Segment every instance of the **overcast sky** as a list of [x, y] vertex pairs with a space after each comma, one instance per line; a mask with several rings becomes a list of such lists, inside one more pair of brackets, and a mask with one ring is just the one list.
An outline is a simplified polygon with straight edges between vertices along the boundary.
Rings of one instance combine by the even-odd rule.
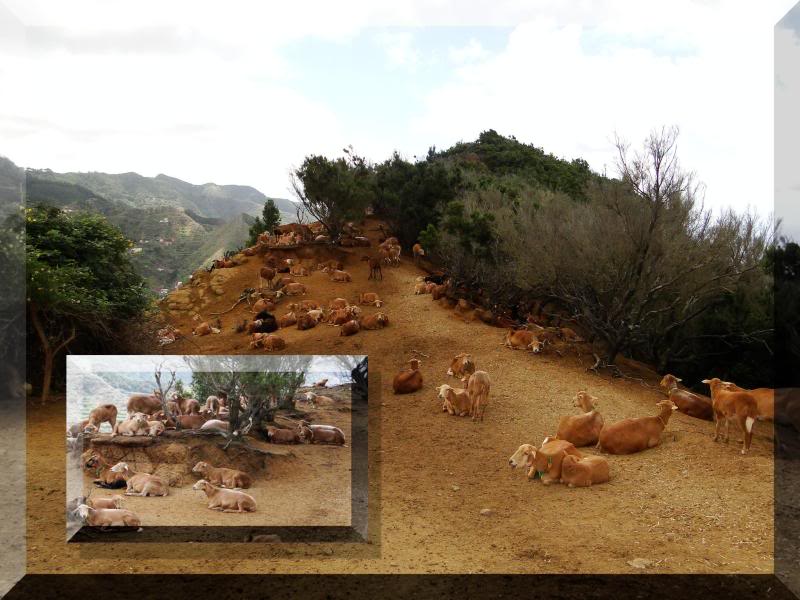
[[765, 215], [772, 213], [774, 192], [800, 195], [800, 181], [773, 181], [773, 90], [796, 107], [800, 83], [797, 65], [775, 78], [772, 55], [782, 49], [800, 59], [797, 21], [786, 20], [776, 37], [774, 26], [794, 3], [790, 0], [746, 1], [678, 0], [665, 4], [636, 0], [451, 2], [447, 1], [339, 2], [51, 2], [22, 0], [0, 3], [1, 152], [22, 166], [87, 171], [165, 173], [193, 182], [252, 184], [267, 195], [288, 197], [288, 172], [310, 153], [338, 155], [346, 144], [377, 162], [396, 149], [408, 158], [424, 155], [430, 145], [442, 148], [491, 128], [567, 158], [584, 157], [595, 170], [614, 173], [613, 134], [637, 143], [655, 126], [678, 124], [680, 159], [706, 183], [706, 204], [715, 207], [753, 208]]

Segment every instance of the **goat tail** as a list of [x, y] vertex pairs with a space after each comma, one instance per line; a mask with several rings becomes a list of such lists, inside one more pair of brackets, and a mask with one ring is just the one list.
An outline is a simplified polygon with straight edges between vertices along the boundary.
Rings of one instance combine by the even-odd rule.
[[753, 426], [756, 419], [754, 416], [750, 416], [748, 415], [745, 420], [745, 424], [746, 430], [748, 434], [752, 433]]

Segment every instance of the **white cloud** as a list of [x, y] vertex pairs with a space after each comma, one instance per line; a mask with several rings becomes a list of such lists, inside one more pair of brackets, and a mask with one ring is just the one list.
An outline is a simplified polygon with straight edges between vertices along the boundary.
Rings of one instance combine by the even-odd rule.
[[393, 68], [404, 67], [412, 72], [415, 70], [420, 58], [420, 52], [415, 48], [413, 34], [406, 32], [383, 32], [376, 35], [374, 39], [378, 45], [382, 48], [386, 55], [389, 66]]
[[461, 64], [482, 59], [489, 55], [488, 53], [478, 41], [473, 38], [464, 46], [455, 48], [451, 47], [448, 53], [450, 60], [458, 64]]

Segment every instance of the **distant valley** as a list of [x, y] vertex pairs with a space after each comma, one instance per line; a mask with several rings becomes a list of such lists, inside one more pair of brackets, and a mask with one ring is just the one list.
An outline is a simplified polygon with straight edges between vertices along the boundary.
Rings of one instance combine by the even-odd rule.
[[[249, 228], [256, 215], [260, 215], [267, 196], [250, 186], [206, 184], [196, 185], [168, 176], [144, 177], [136, 173], [110, 174], [93, 172], [81, 173], [56, 173], [52, 171], [27, 169], [26, 195], [27, 205], [46, 204], [69, 210], [88, 210], [101, 213], [133, 241], [132, 261], [154, 291], [173, 287], [177, 281], [185, 280], [192, 271], [228, 249], [234, 249], [246, 243]], [[296, 221], [296, 204], [284, 198], [272, 198], [281, 213], [281, 223]]]

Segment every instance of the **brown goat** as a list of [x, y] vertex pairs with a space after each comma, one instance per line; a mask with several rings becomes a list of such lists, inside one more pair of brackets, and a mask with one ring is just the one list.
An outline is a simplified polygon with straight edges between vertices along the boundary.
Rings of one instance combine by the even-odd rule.
[[380, 309], [383, 303], [380, 299], [379, 294], [372, 292], [365, 292], [360, 294], [359, 299], [359, 303], [362, 305], [373, 305]]
[[588, 456], [581, 458], [571, 455], [565, 455], [562, 461], [561, 470], [561, 483], [568, 485], [570, 487], [588, 487], [592, 485], [607, 482], [609, 479], [609, 467], [607, 459], [601, 456]]
[[363, 317], [360, 322], [361, 329], [372, 330], [377, 330], [386, 327], [389, 323], [389, 318], [385, 313], [381, 312], [375, 314]]
[[253, 305], [251, 309], [251, 313], [257, 314], [263, 311], [273, 312], [276, 308], [276, 304], [270, 300], [263, 298], [259, 298]]
[[276, 276], [277, 272], [275, 268], [269, 266], [265, 266], [260, 269], [259, 274], [259, 289], [263, 289], [263, 281], [267, 281], [268, 288], [272, 289], [272, 282]]
[[729, 439], [730, 420], [735, 420], [743, 434], [743, 446], [740, 453], [744, 454], [750, 449], [753, 425], [758, 416], [758, 407], [756, 398], [749, 392], [725, 390], [725, 383], [717, 378], [702, 381], [710, 386], [715, 420], [715, 429], [714, 442], [720, 438], [720, 430], [723, 420], [726, 426], [725, 441]]
[[488, 402], [488, 397], [490, 389], [490, 380], [487, 371], [475, 371], [468, 379], [466, 390], [469, 396], [471, 405], [470, 413], [474, 422], [479, 416], [482, 423], [486, 406]]
[[334, 270], [330, 275], [330, 280], [334, 282], [350, 282], [351, 278], [350, 274], [345, 271], [339, 270]]
[[381, 271], [381, 262], [379, 258], [374, 258], [370, 256], [364, 256], [360, 259], [369, 263], [369, 277], [366, 279], [373, 279], [377, 280], [379, 275], [383, 282], [383, 271]]
[[579, 415], [564, 416], [560, 419], [557, 435], [558, 439], [567, 440], [577, 447], [587, 446], [596, 444], [604, 423], [603, 417], [595, 408], [594, 404], [596, 400], [585, 391], [579, 391], [573, 405], [582, 409], [583, 413]]
[[307, 290], [306, 286], [304, 284], [291, 282], [285, 285], [278, 293], [279, 297], [282, 295], [286, 295], [290, 296], [295, 295], [305, 295]]
[[472, 403], [466, 389], [459, 389], [453, 388], [447, 384], [442, 384], [438, 389], [439, 398], [443, 400], [442, 411], [454, 416], [466, 416], [470, 414]]
[[202, 478], [217, 486], [231, 488], [249, 488], [252, 484], [252, 480], [248, 474], [238, 470], [221, 467], [214, 467], [207, 462], [201, 461], [193, 467], [192, 472], [200, 474]]
[[397, 374], [393, 380], [393, 389], [395, 394], [405, 394], [415, 392], [422, 388], [423, 384], [423, 378], [419, 368], [421, 364], [418, 359], [413, 359], [409, 361], [410, 368], [404, 369]]
[[711, 399], [705, 396], [685, 390], [679, 389], [678, 383], [682, 380], [670, 374], [666, 374], [661, 380], [660, 385], [666, 389], [669, 398], [677, 406], [679, 411], [693, 417], [709, 421], [713, 420], [713, 411]]
[[301, 314], [297, 319], [297, 329], [302, 331], [303, 330], [307, 330], [313, 328], [317, 325], [317, 320], [312, 316], [308, 314]]
[[657, 446], [660, 442], [662, 433], [666, 426], [673, 411], [677, 410], [677, 406], [669, 399], [665, 399], [656, 404], [660, 409], [659, 415], [646, 417], [628, 418], [604, 427], [601, 431], [599, 437], [598, 448], [610, 454], [629, 454], [639, 452]]
[[451, 365], [446, 374], [452, 376], [459, 378], [461, 378], [466, 375], [470, 375], [475, 372], [475, 363], [470, 353], [460, 353], [453, 358]]
[[759, 420], [774, 421], [775, 407], [775, 390], [771, 388], [760, 388], [750, 389], [742, 388], [731, 382], [722, 382], [725, 390], [731, 391], [746, 392], [751, 394], [756, 399]]
[[127, 412], [129, 416], [136, 412], [141, 412], [147, 414], [152, 414], [162, 409], [161, 399], [159, 393], [155, 393], [151, 395], [137, 394], [130, 396], [127, 402]]
[[301, 443], [302, 441], [300, 434], [297, 430], [293, 430], [270, 427], [267, 432], [267, 438], [272, 443], [283, 443], [292, 444]]
[[570, 442], [547, 437], [539, 449], [529, 444], [522, 444], [508, 462], [514, 469], [521, 464], [527, 468], [527, 475], [528, 479], [534, 479], [538, 476], [545, 485], [560, 481], [562, 461], [567, 454], [582, 458], [582, 454]]
[[206, 416], [199, 414], [190, 414], [186, 415], [178, 415], [176, 418], [182, 429], [200, 429], [207, 420]]
[[343, 309], [347, 308], [348, 304], [347, 300], [343, 298], [335, 298], [329, 302], [329, 310], [336, 310]]
[[344, 323], [341, 327], [339, 335], [342, 336], [350, 336], [355, 334], [360, 331], [360, 325], [358, 321], [354, 320], [351, 320]]
[[504, 339], [504, 346], [514, 349], [529, 349], [534, 353], [538, 353], [542, 351], [544, 347], [544, 341], [539, 339], [536, 333], [525, 329], [517, 330], [510, 328], [507, 333]]
[[306, 429], [311, 432], [309, 443], [321, 443], [343, 445], [345, 444], [345, 436], [342, 430], [336, 427], [330, 426], [325, 426], [311, 425], [306, 427]]
[[278, 324], [280, 328], [287, 328], [296, 325], [298, 321], [296, 316], [294, 312], [289, 312], [278, 319]]
[[240, 491], [221, 488], [215, 486], [201, 478], [192, 487], [193, 490], [201, 490], [205, 492], [209, 502], [207, 508], [224, 512], [252, 512], [256, 510], [256, 503], [254, 498], [248, 494]]
[[89, 418], [89, 422], [93, 424], [98, 428], [103, 422], [107, 422], [113, 430], [117, 420], [118, 411], [116, 406], [112, 404], [104, 404], [96, 407], [90, 412]]
[[93, 452], [88, 459], [84, 466], [87, 471], [94, 472], [95, 478], [92, 483], [100, 487], [113, 489], [126, 487], [125, 479], [122, 473], [117, 473], [110, 470], [112, 465], [106, 462], [101, 455]]

